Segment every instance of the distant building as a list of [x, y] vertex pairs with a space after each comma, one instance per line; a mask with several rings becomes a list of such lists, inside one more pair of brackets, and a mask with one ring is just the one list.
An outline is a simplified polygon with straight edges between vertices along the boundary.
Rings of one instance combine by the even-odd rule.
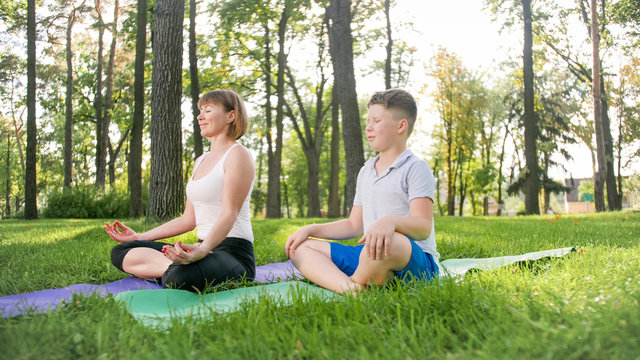
[[579, 189], [580, 183], [584, 181], [588, 181], [592, 182], [594, 178], [582, 178], [578, 179], [570, 178], [564, 180], [565, 186], [571, 190], [565, 193], [565, 210], [567, 214], [574, 213], [588, 213], [595, 212], [595, 207], [592, 202], [593, 198], [592, 194], [583, 194], [586, 195], [592, 195], [590, 196], [584, 196], [581, 198], [579, 198]]

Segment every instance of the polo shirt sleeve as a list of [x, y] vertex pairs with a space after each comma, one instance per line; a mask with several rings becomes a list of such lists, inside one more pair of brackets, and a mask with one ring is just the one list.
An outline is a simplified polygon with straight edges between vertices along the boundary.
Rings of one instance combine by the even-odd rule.
[[354, 197], [353, 206], [362, 206], [362, 201], [360, 187], [361, 189], [361, 184], [363, 173], [365, 170], [366, 163], [360, 170], [357, 179], [356, 189]]
[[415, 198], [422, 197], [427, 197], [435, 201], [435, 180], [429, 165], [423, 161], [417, 161], [412, 164], [407, 175], [408, 195], [408, 200], [410, 201]]

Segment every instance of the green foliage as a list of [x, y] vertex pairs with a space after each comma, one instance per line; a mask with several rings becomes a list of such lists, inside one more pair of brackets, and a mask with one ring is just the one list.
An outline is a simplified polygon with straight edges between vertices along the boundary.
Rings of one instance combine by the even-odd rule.
[[129, 206], [129, 196], [125, 193], [113, 191], [105, 193], [92, 186], [80, 186], [60, 191], [55, 191], [50, 194], [47, 200], [47, 205], [43, 211], [43, 216], [47, 218], [123, 218], [128, 216]]

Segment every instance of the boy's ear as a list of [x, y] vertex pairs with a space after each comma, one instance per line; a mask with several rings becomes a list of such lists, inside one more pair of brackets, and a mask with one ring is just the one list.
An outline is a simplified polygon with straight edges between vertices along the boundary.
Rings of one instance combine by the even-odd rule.
[[397, 132], [399, 136], [401, 134], [408, 130], [408, 120], [403, 118], [398, 123], [398, 125]]

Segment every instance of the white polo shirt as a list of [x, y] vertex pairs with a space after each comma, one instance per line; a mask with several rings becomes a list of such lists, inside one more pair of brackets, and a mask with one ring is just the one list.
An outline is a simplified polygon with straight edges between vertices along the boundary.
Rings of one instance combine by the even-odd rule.
[[[410, 201], [415, 198], [422, 197], [427, 197], [434, 201], [435, 191], [435, 180], [429, 165], [423, 160], [414, 155], [411, 150], [406, 149], [387, 170], [378, 176], [374, 166], [380, 155], [368, 160], [361, 169], [358, 175], [356, 191], [353, 206], [362, 206], [363, 216], [363, 226], [365, 233], [376, 220], [385, 215], [391, 214], [401, 216], [410, 216]], [[425, 239], [413, 239], [424, 252], [431, 254], [437, 264], [440, 256], [436, 249], [435, 234], [435, 228], [432, 217], [432, 228], [430, 236]]]

